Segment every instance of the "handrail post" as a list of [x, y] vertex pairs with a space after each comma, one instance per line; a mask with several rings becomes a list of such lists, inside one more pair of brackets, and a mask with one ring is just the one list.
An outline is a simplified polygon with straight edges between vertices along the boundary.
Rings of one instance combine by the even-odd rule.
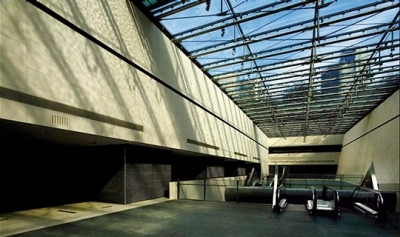
[[180, 179], [178, 179], [177, 184], [177, 199], [180, 199]]
[[203, 199], [205, 202], [206, 198], [206, 179], [204, 179], [204, 195]]
[[344, 174], [341, 174], [340, 177], [340, 187], [341, 191], [343, 188], [342, 185], [343, 187], [343, 182], [344, 176], [343, 178]]
[[239, 190], [239, 180], [236, 180], [236, 202], [238, 205], [239, 199], [239, 194], [238, 196]]

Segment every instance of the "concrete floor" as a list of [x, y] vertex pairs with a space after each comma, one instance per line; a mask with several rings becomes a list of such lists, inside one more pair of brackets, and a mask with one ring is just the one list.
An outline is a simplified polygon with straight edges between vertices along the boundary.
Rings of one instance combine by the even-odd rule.
[[63, 224], [100, 216], [146, 206], [168, 201], [170, 200], [166, 198], [160, 198], [158, 199], [150, 200], [124, 205], [111, 203], [93, 202], [86, 202], [71, 204], [60, 206], [49, 207], [15, 212], [11, 213], [0, 214], [0, 237], [13, 235], [50, 227]]
[[270, 205], [221, 202], [157, 199], [128, 205], [121, 205], [90, 202], [28, 211], [4, 215], [0, 215], [0, 236], [9, 236], [15, 234], [15, 236], [69, 236], [73, 237], [84, 236], [188, 236], [205, 236], [209, 237], [216, 236], [313, 236], [400, 236], [400, 230], [398, 220], [392, 220], [384, 224], [380, 223], [371, 217], [362, 215], [352, 210], [342, 209], [342, 217], [316, 216], [309, 216], [303, 205], [291, 205], [282, 213], [272, 213]]

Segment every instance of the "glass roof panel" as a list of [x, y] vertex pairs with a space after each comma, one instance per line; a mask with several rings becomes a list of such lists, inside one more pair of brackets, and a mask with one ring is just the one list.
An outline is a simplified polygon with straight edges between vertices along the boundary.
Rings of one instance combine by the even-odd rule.
[[274, 1], [256, 0], [151, 0], [133, 1], [155, 24], [166, 30], [175, 44], [180, 45], [188, 56], [270, 137], [304, 136], [313, 135], [343, 134], [384, 100], [399, 88], [399, 1], [369, 0], [358, 1], [338, 0], [278, 0]]

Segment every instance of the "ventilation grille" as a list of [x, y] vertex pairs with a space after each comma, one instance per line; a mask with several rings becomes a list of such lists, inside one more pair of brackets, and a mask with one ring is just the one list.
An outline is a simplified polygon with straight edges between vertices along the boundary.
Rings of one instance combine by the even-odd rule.
[[54, 113], [51, 117], [51, 123], [57, 125], [65, 126], [69, 126], [69, 121], [68, 117], [58, 115], [54, 115]]

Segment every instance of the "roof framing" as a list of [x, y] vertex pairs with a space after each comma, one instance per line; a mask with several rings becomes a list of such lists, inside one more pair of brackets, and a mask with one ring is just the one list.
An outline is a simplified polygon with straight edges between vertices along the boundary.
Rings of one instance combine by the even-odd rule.
[[[190, 59], [247, 114], [268, 137], [303, 136], [305, 140], [309, 135], [343, 134], [399, 88], [400, 80], [399, 1], [381, 0], [350, 1], [342, 0], [291, 0], [261, 1], [203, 0], [164, 0], [152, 1], [153, 5], [145, 4], [146, 0], [138, 1], [130, 1], [137, 6], [158, 26], [167, 34], [171, 41], [181, 48]], [[190, 25], [178, 29], [171, 23], [184, 23], [188, 19], [193, 19], [194, 26]], [[296, 19], [297, 11], [305, 15], [295, 20], [287, 19]]]

